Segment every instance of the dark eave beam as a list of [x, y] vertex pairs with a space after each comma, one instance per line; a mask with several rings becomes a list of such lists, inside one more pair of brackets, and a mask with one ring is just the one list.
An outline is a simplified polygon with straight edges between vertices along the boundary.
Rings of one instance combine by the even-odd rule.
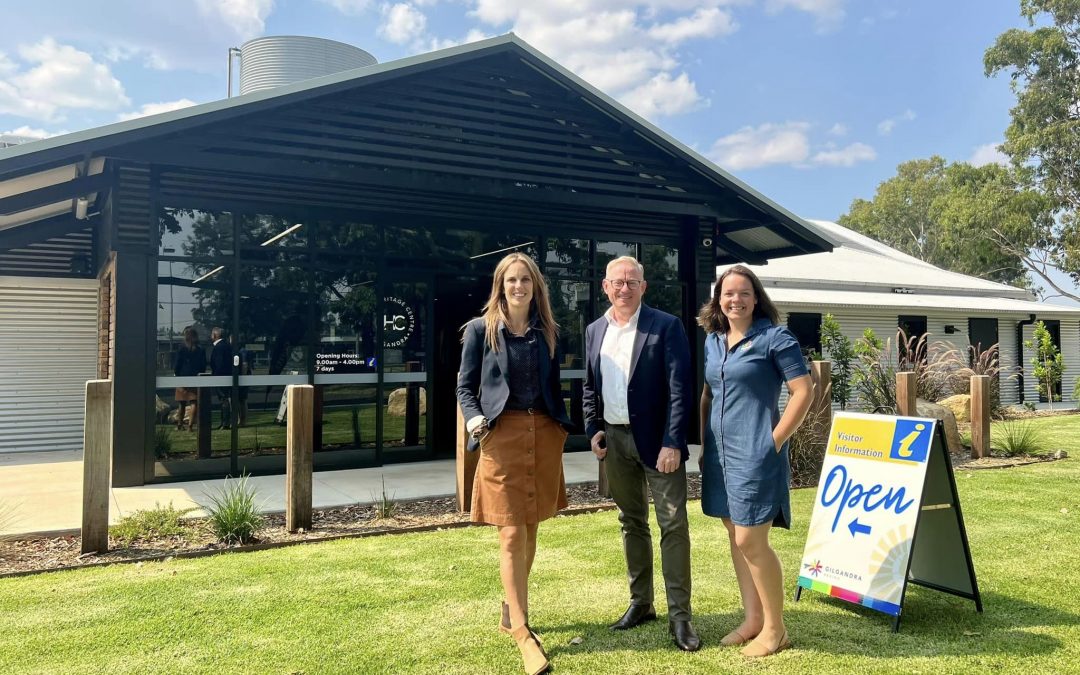
[[80, 177], [73, 180], [28, 191], [6, 197], [0, 199], [0, 215], [10, 215], [38, 207], [65, 201], [101, 191], [110, 184], [111, 176], [103, 173]]

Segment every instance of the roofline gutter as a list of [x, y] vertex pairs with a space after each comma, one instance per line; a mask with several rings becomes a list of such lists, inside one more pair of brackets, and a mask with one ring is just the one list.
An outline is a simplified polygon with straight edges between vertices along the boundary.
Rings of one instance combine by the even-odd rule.
[[1036, 314], [1030, 313], [1028, 319], [1017, 322], [1016, 329], [1016, 343], [1018, 367], [1017, 371], [1018, 385], [1018, 397], [1021, 404], [1025, 403], [1024, 380], [1023, 349], [1023, 327], [1029, 325], [1033, 325], [1036, 320]]

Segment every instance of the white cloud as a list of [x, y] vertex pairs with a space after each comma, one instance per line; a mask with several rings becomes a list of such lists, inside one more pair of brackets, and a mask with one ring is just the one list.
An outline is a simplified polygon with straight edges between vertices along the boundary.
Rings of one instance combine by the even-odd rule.
[[916, 113], [909, 108], [902, 113], [894, 117], [883, 120], [877, 125], [877, 130], [880, 135], [890, 135], [898, 123], [905, 121], [911, 121], [916, 119]]
[[644, 117], [651, 119], [661, 116], [669, 116], [683, 113], [709, 103], [699, 95], [695, 85], [684, 71], [674, 78], [668, 72], [661, 72], [644, 84], [626, 93], [622, 98], [623, 103]]
[[664, 24], [655, 24], [648, 29], [649, 36], [660, 41], [674, 45], [690, 39], [714, 37], [718, 35], [727, 35], [732, 33], [738, 28], [730, 13], [715, 7], [698, 9], [693, 15], [681, 17], [672, 22]]
[[362, 14], [369, 8], [371, 4], [370, 0], [320, 0], [320, 1], [333, 7], [343, 14], [354, 16]]
[[413, 6], [407, 3], [398, 3], [391, 6], [389, 5], [383, 7], [383, 20], [376, 32], [385, 39], [396, 44], [405, 44], [416, 41], [422, 37], [426, 27], [426, 16]]
[[[470, 15], [497, 32], [510, 30], [593, 85], [620, 100], [646, 117], [668, 116], [709, 104], [686, 71], [686, 60], [693, 56], [680, 51], [691, 41], [722, 38], [736, 30], [738, 26], [727, 6], [744, 4], [744, 0], [548, 0], [542, 3], [531, 0], [468, 0], [474, 4]], [[662, 95], [674, 96], [670, 101], [661, 100]]]
[[807, 122], [788, 122], [781, 124], [766, 123], [756, 127], [745, 127], [734, 133], [720, 138], [712, 146], [709, 157], [721, 167], [734, 171], [757, 168], [774, 164], [794, 164], [804, 162], [810, 154], [810, 144], [808, 134], [810, 126]]
[[131, 104], [122, 85], [112, 74], [108, 66], [95, 61], [91, 55], [68, 45], [61, 45], [51, 38], [45, 38], [42, 42], [18, 48], [18, 54], [26, 66], [21, 70], [5, 57], [3, 71], [6, 76], [0, 83], [0, 114], [7, 114], [45, 121], [60, 119], [60, 111], [66, 109], [115, 110]]
[[[780, 124], [768, 123], [754, 127], [748, 126], [717, 140], [707, 155], [720, 166], [734, 171], [759, 168], [772, 165], [785, 165], [802, 169], [818, 167], [851, 167], [858, 163], [877, 159], [876, 151], [869, 145], [857, 141], [841, 148], [830, 142], [824, 144], [815, 152], [811, 152], [811, 134], [812, 126], [809, 122], [795, 121]], [[826, 133], [833, 133], [836, 125]]]
[[131, 44], [115, 43], [109, 45], [104, 52], [104, 59], [112, 63], [134, 60], [140, 60], [143, 66], [156, 70], [170, 70], [170, 65], [162, 54], [153, 50]]
[[874, 160], [877, 156], [876, 151], [870, 146], [860, 142], [855, 142], [843, 148], [822, 150], [814, 154], [810, 162], [815, 165], [839, 167], [850, 167], [860, 162]]
[[51, 132], [38, 128], [33, 128], [25, 125], [14, 129], [6, 131], [0, 131], [0, 136], [16, 136], [26, 138], [30, 138], [38, 140], [60, 135], [67, 132]]
[[118, 119], [122, 121], [173, 111], [196, 105], [196, 103], [186, 98], [183, 98], [178, 100], [169, 102], [148, 103], [141, 106], [137, 111], [121, 114]]
[[968, 160], [969, 163], [975, 166], [982, 166], [988, 164], [998, 164], [1004, 166], [1008, 166], [1010, 162], [1008, 157], [1001, 151], [996, 143], [990, 143], [977, 146]]
[[274, 0], [196, 0], [196, 4], [199, 11], [205, 18], [217, 18], [223, 21], [234, 30], [243, 38], [250, 38], [261, 34], [265, 27], [265, 20], [272, 12], [274, 8]]
[[846, 15], [845, 6], [847, 0], [766, 0], [766, 10], [772, 13], [777, 13], [785, 9], [789, 8], [808, 13], [814, 16], [816, 20], [816, 27], [819, 32], [823, 32], [833, 30], [839, 27]]
[[840, 137], [845, 136], [848, 132], [848, 128], [844, 124], [837, 122], [829, 129], [828, 134], [832, 136]]

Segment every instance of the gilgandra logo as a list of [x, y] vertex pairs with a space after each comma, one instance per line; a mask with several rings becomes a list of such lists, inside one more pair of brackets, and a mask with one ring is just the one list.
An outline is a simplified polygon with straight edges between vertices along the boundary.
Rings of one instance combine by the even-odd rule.
[[398, 348], [404, 346], [413, 333], [415, 326], [415, 313], [406, 301], [397, 296], [384, 297], [383, 332], [383, 340], [385, 348]]

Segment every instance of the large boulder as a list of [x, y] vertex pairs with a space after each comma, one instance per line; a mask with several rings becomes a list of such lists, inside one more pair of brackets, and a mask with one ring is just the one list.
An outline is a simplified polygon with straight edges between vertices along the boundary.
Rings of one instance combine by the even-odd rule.
[[917, 399], [917, 412], [919, 417], [943, 420], [948, 449], [951, 454], [959, 454], [963, 452], [963, 447], [958, 430], [956, 418], [950, 409], [938, 404], [921, 399]]
[[[407, 395], [407, 388], [399, 388], [392, 391], [389, 396], [387, 406], [387, 414], [398, 417], [406, 417]], [[426, 414], [426, 390], [423, 388], [419, 388], [419, 414]]]
[[954, 414], [955, 418], [958, 423], [970, 423], [971, 396], [967, 394], [957, 394], [940, 400], [937, 403], [947, 408]]

